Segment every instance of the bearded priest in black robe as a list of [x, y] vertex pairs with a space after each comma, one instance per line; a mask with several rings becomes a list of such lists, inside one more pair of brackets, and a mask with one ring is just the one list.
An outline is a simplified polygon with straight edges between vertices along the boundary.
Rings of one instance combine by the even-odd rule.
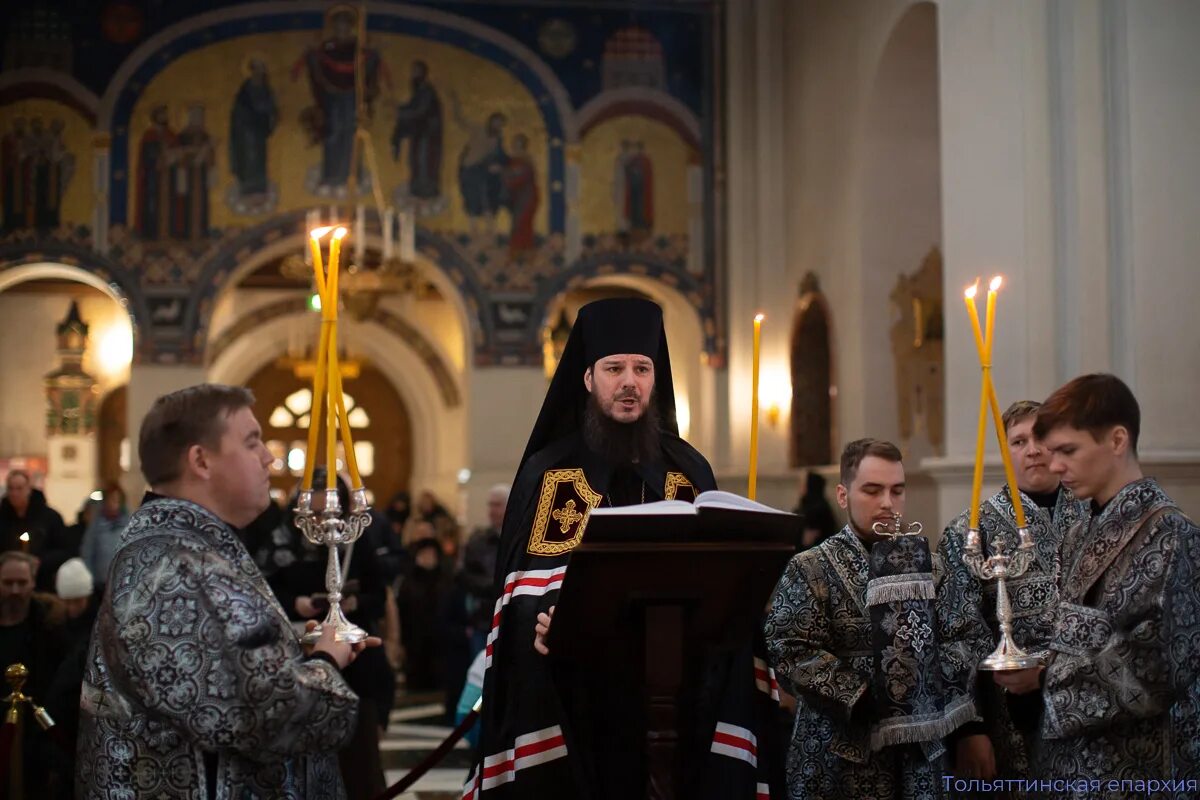
[[[697, 493], [717, 487], [708, 461], [678, 435], [671, 368], [660, 307], [646, 300], [622, 298], [596, 301], [581, 308], [518, 469], [502, 529], [494, 617], [486, 651], [480, 751], [484, 759], [471, 771], [462, 796], [469, 799], [592, 800], [646, 797], [644, 698], [636, 670], [642, 660], [633, 652], [614, 664], [570, 665], [550, 657], [544, 641], [572, 551], [583, 540], [589, 511], [600, 506], [624, 506], [670, 499], [692, 501]], [[684, 710], [678, 746], [692, 784], [682, 796], [728, 800], [767, 800], [771, 795], [773, 758], [768, 757], [779, 693], [769, 669], [747, 646], [742, 651], [710, 654], [702, 669], [693, 705]]]

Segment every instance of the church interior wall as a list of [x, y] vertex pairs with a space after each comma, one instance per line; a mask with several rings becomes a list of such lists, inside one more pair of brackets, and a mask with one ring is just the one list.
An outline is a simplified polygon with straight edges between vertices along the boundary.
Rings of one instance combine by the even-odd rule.
[[[72, 296], [65, 294], [35, 294], [12, 290], [0, 292], [0, 340], [9, 343], [4, 354], [3, 377], [0, 386], [0, 457], [29, 456], [44, 457], [47, 452], [45, 375], [57, 367], [55, 328], [67, 315]], [[89, 327], [89, 344], [82, 367], [97, 380], [97, 396], [101, 397], [128, 380], [131, 349], [131, 330], [128, 316], [115, 300], [97, 292], [78, 298], [80, 316]]]

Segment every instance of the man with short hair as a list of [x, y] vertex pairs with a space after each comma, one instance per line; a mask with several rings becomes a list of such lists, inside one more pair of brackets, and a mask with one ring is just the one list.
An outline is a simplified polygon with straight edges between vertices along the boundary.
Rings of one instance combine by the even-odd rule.
[[255, 519], [269, 504], [269, 465], [272, 461], [252, 411], [253, 395], [245, 388], [203, 384], [158, 397], [142, 422], [137, 450], [150, 492], [130, 520], [112, 562], [109, 587], [101, 606], [89, 650], [82, 694], [76, 795], [87, 800], [120, 796], [229, 799], [245, 797], [332, 798], [344, 796], [335, 755], [354, 731], [357, 699], [340, 674], [363, 646], [335, 642], [331, 627], [306, 657], [283, 611], [235, 532]]
[[[901, 452], [893, 443], [869, 438], [852, 441], [842, 453], [836, 502], [847, 512], [848, 522], [841, 531], [791, 559], [776, 589], [765, 626], [768, 651], [781, 685], [796, 698], [796, 717], [786, 766], [789, 800], [929, 799], [941, 796], [942, 736], [975, 715], [963, 680], [970, 666], [946, 653], [939, 659], [933, 608], [934, 568], [927, 542], [920, 536], [881, 537], [874, 526], [891, 527], [905, 509], [906, 481]], [[903, 583], [913, 591], [897, 591]]]
[[[660, 306], [637, 297], [594, 301], [580, 309], [517, 471], [502, 526], [493, 621], [486, 648], [480, 748], [483, 758], [470, 775], [464, 796], [485, 800], [512, 798], [619, 800], [646, 796], [648, 779], [671, 781], [647, 755], [640, 657], [620, 652], [603, 664], [562, 663], [550, 657], [546, 642], [555, 603], [573, 551], [584, 538], [588, 515], [598, 506], [626, 506], [668, 499], [692, 501], [698, 492], [716, 488], [709, 462], [678, 435], [670, 360]], [[770, 791], [772, 765], [770, 688], [755, 689], [755, 659], [748, 643], [743, 651], [705, 656], [700, 687], [683, 702], [677, 754], [679, 764], [688, 764], [682, 796], [694, 800], [753, 797]], [[723, 731], [737, 726], [741, 748], [723, 743]]]
[[1131, 390], [1118, 378], [1107, 373], [1078, 376], [1053, 393], [1039, 410], [1034, 432], [1050, 453], [1050, 470], [1078, 497], [1091, 501], [1091, 517], [1068, 530], [1062, 547], [1063, 569], [1056, 620], [1047, 666], [996, 674], [995, 681], [1015, 694], [1041, 691], [1043, 709], [1037, 763], [1043, 777], [1099, 783], [1107, 792], [1133, 793], [1135, 783], [1170, 781], [1181, 797], [1194, 797], [1200, 774], [1200, 667], [1200, 531], [1153, 479], [1143, 476], [1137, 454], [1141, 410]]
[[[19, 550], [27, 552], [46, 565], [46, 570], [35, 569], [35, 581], [39, 591], [52, 591], [55, 573], [59, 565], [69, 556], [67, 528], [60, 514], [49, 506], [44, 493], [33, 486], [31, 476], [25, 470], [13, 470], [6, 478], [6, 493], [0, 504], [0, 550]], [[22, 545], [21, 536], [28, 533], [28, 547]]]
[[[1033, 431], [1040, 403], [1025, 400], [1013, 403], [1001, 417], [1029, 532], [1036, 547], [1034, 558], [1023, 575], [1006, 580], [1013, 616], [1013, 638], [1030, 655], [1045, 655], [1052, 635], [1061, 569], [1059, 549], [1065, 530], [1088, 514], [1086, 509], [1049, 469], [1049, 455]], [[988, 673], [981, 673], [977, 683], [972, 683], [981, 720], [966, 724], [952, 736], [955, 776], [962, 778], [1021, 778], [1029, 776], [1029, 746], [1033, 731], [1029, 704], [1001, 692]], [[976, 578], [964, 561], [964, 542], [971, 512], [967, 508], [946, 527], [938, 548], [948, 575], [938, 595], [939, 621], [946, 648], [957, 648], [973, 665], [991, 653], [997, 640], [996, 583]], [[985, 557], [1001, 549], [1012, 554], [1019, 544], [1013, 501], [1007, 485], [980, 505], [978, 526]]]

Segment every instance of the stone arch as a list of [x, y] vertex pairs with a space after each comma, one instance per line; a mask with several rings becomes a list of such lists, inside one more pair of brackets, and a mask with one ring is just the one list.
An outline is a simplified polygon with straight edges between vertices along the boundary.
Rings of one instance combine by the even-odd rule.
[[[348, 323], [349, 331], [361, 326], [371, 334], [355, 336], [362, 354], [380, 369], [405, 403], [412, 421], [413, 468], [412, 485], [418, 487], [430, 487], [452, 497], [457, 470], [467, 463], [465, 410], [462, 404], [452, 408], [443, 403], [439, 387], [416, 353], [402, 341], [377, 323]], [[255, 329], [255, 335], [238, 337], [207, 367], [207, 380], [240, 385], [273, 360], [286, 354], [288, 325], [295, 318], [295, 314], [275, 317]]]
[[581, 139], [593, 128], [605, 121], [620, 116], [631, 115], [647, 117], [665, 124], [673, 130], [690, 146], [698, 152], [702, 152], [702, 132], [700, 122], [694, 113], [678, 100], [663, 91], [642, 87], [629, 87], [604, 92], [589, 100], [578, 111], [579, 135]]
[[19, 243], [0, 250], [0, 291], [23, 282], [47, 278], [65, 279], [80, 282], [102, 291], [124, 308], [129, 315], [135, 343], [134, 361], [150, 361], [154, 355], [154, 341], [147, 328], [149, 315], [145, 300], [136, 281], [120, 266], [89, 251], [61, 244], [49, 245]]
[[27, 68], [0, 74], [0, 105], [32, 97], [54, 100], [78, 112], [92, 124], [96, 123], [99, 106], [99, 98], [82, 84], [72, 77], [59, 71], [45, 68]]
[[[290, 252], [299, 254], [307, 244], [303, 209], [276, 216], [256, 226], [246, 229], [202, 266], [197, 283], [198, 290], [191, 295], [183, 316], [185, 335], [193, 341], [198, 352], [206, 346], [213, 307], [218, 297], [225, 291], [235, 288], [240, 280], [266, 262]], [[490, 338], [490, 327], [481, 311], [487, 304], [486, 292], [456, 249], [439, 234], [418, 227], [416, 242], [422, 274], [430, 279], [456, 310], [468, 349], [463, 362], [469, 364], [469, 350]], [[378, 251], [383, 247], [377, 213], [369, 210], [366, 249]]]
[[[381, 308], [376, 310], [368, 321], [375, 323], [396, 336], [412, 350], [432, 376], [445, 405], [452, 408], [462, 404], [462, 396], [452, 370], [448, 367], [432, 344], [414, 327], [390, 311]], [[206, 363], [210, 365], [220, 360], [222, 356], [236, 341], [275, 319], [308, 312], [307, 298], [301, 297], [288, 297], [258, 307], [239, 318], [220, 332], [205, 349]]]

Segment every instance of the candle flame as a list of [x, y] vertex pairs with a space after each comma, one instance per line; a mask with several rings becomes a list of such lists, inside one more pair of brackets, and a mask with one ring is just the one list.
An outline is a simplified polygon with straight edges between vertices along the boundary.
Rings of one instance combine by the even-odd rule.
[[309, 235], [314, 239], [320, 239], [327, 235], [333, 228], [333, 226], [324, 226], [311, 230]]
[[975, 283], [966, 289], [964, 293], [966, 299], [973, 300], [977, 294], [978, 290], [979, 283], [978, 278]]
[[348, 233], [348, 228], [340, 226], [334, 231], [333, 238], [339, 240], [345, 237]]
[[1003, 280], [1002, 276], [996, 274], [992, 279], [989, 285], [989, 291], [996, 292], [1001, 287]]
[[30, 540], [30, 534], [27, 532], [23, 532], [18, 539], [22, 542], [28, 543]]
[[757, 323], [761, 323], [765, 318], [765, 314], [759, 313], [754, 317], [754, 321]]

